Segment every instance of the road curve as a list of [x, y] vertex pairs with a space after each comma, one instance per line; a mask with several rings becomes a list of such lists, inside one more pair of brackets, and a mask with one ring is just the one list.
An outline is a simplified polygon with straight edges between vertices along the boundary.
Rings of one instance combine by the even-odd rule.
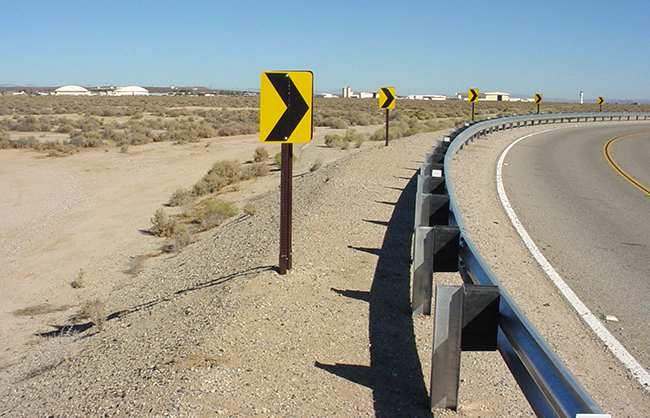
[[[650, 370], [650, 332], [647, 327], [650, 317], [650, 223], [647, 216], [650, 211], [650, 196], [615, 170], [608, 157], [637, 183], [645, 187], [650, 186], [650, 169], [647, 164], [650, 154], [650, 122], [613, 125], [590, 124], [585, 126], [554, 130], [533, 136], [522, 141], [512, 148], [505, 159], [503, 170], [503, 182], [508, 198], [520, 221], [549, 262], [593, 313], [601, 319], [606, 315], [618, 318], [619, 322], [605, 321], [606, 326], [646, 370]], [[627, 134], [633, 134], [617, 139], [605, 147], [609, 140]]]

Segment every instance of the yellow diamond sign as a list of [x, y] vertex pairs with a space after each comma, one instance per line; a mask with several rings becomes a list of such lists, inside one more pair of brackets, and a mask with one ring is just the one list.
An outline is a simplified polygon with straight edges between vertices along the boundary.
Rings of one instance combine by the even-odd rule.
[[309, 71], [273, 71], [262, 73], [261, 78], [260, 111], [260, 142], [295, 143], [308, 142], [312, 139], [313, 131], [313, 112], [312, 108], [313, 96], [313, 73]]

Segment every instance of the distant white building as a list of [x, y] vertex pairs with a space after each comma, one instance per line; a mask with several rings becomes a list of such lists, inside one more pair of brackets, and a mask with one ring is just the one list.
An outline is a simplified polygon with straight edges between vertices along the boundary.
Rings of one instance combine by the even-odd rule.
[[350, 86], [347, 86], [342, 88], [342, 97], [345, 98], [350, 98], [352, 94], [352, 91]]
[[407, 99], [416, 100], [447, 100], [447, 96], [445, 95], [423, 95], [413, 94], [415, 95], [410, 95], [406, 97]]
[[75, 85], [67, 85], [58, 88], [54, 90], [54, 95], [63, 96], [90, 96], [90, 91], [81, 86]]
[[[487, 101], [510, 101], [510, 93], [500, 92], [487, 92], [486, 91], [484, 100]], [[480, 96], [479, 99], [480, 101]]]
[[339, 96], [329, 93], [323, 93], [322, 96], [324, 98], [338, 98]]
[[376, 92], [359, 92], [358, 95], [359, 98], [378, 98], [378, 93]]
[[126, 86], [124, 87], [120, 87], [114, 90], [112, 94], [118, 96], [149, 96], [149, 91], [143, 87], [135, 86]]

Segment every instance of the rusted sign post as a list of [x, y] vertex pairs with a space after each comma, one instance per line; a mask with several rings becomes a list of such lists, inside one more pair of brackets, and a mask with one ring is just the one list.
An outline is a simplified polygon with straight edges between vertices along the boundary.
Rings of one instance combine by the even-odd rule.
[[260, 142], [274, 142], [282, 144], [281, 155], [281, 198], [279, 274], [286, 274], [292, 267], [292, 179], [293, 143], [300, 143], [309, 142], [313, 135], [313, 73], [309, 71], [274, 71], [262, 73], [261, 80], [260, 115]]

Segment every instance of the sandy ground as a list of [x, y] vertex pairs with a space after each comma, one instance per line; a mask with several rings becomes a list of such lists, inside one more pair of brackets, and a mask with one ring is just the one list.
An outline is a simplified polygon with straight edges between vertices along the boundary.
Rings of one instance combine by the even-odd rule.
[[[271, 157], [281, 150], [279, 144], [261, 144], [257, 135], [215, 138], [200, 142], [177, 145], [167, 142], [128, 147], [128, 152], [120, 152], [119, 148], [91, 149], [66, 157], [47, 157], [42, 153], [23, 150], [0, 150], [0, 295], [0, 360], [7, 360], [43, 326], [30, 319], [31, 314], [58, 312], [60, 318], [69, 317], [82, 301], [96, 298], [106, 299], [110, 293], [130, 280], [129, 270], [138, 256], [159, 253], [162, 240], [145, 232], [151, 227], [150, 219], [154, 212], [165, 204], [174, 190], [189, 187], [201, 178], [217, 160], [235, 159], [241, 162], [251, 161], [255, 148], [264, 145]], [[326, 163], [356, 151], [352, 149], [346, 151], [324, 147], [324, 136], [328, 133], [341, 133], [345, 131], [318, 127], [310, 144], [294, 144], [294, 152], [298, 157], [293, 174], [305, 173], [318, 157]], [[279, 182], [279, 173], [276, 169], [269, 176], [228, 189], [221, 198], [242, 207], [244, 202], [267, 191]], [[79, 290], [72, 288], [71, 283], [79, 277], [82, 271], [85, 287]], [[379, 127], [359, 127], [358, 132], [373, 132]], [[304, 145], [309, 152], [301, 152]], [[369, 142], [361, 148], [373, 145]]]
[[[278, 185], [278, 173], [226, 192], [221, 196], [240, 205], [253, 198], [262, 210], [254, 217], [241, 216], [210, 232], [181, 253], [152, 258], [137, 277], [126, 272], [133, 257], [159, 251], [162, 240], [143, 233], [153, 212], [167, 201], [173, 190], [194, 184], [217, 159], [249, 160], [259, 143], [252, 136], [177, 146], [162, 143], [130, 148], [128, 153], [92, 151], [64, 158], [49, 158], [27, 151], [0, 152], [0, 192], [6, 197], [0, 204], [1, 317], [0, 416], [248, 416], [505, 417], [534, 415], [498, 353], [462, 353], [459, 411], [428, 411], [426, 398], [430, 379], [432, 316], [411, 316], [409, 283], [414, 175], [425, 153], [443, 133], [429, 133], [399, 140], [387, 147], [365, 144], [360, 152], [328, 149], [321, 144], [326, 130], [320, 130], [310, 144], [298, 150], [294, 186], [294, 252], [294, 270], [281, 278], [272, 267], [277, 261], [277, 195], [265, 193]], [[616, 416], [650, 416], [648, 397], [578, 319], [526, 254], [494, 197], [494, 161], [506, 144], [529, 131], [523, 129], [484, 138], [463, 150], [451, 168], [467, 227], [482, 253], [529, 317], [605, 410]], [[53, 331], [49, 324], [67, 324], [81, 301], [92, 297], [107, 298], [111, 317], [102, 331], [91, 328], [70, 336], [34, 337], [35, 333]], [[459, 284], [458, 274], [435, 274], [437, 284]], [[87, 286], [78, 290], [69, 286], [82, 268]], [[303, 176], [318, 157], [333, 163]], [[48, 315], [16, 316], [17, 310], [52, 311]]]

